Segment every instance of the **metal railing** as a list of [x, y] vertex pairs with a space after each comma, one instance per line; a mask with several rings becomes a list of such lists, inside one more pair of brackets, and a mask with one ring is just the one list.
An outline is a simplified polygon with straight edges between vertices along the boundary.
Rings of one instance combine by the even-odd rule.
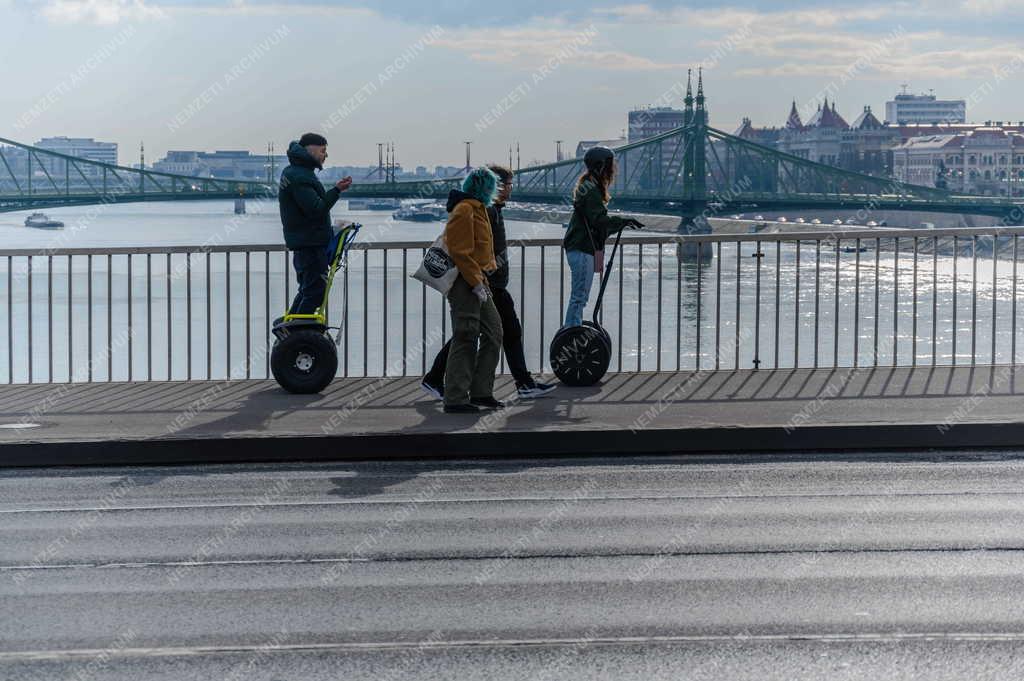
[[[626, 238], [606, 294], [601, 320], [615, 341], [612, 371], [868, 366], [1009, 364], [1017, 361], [1018, 242], [1024, 227], [971, 229], [859, 231], [687, 236], [663, 235]], [[0, 383], [264, 378], [269, 375], [270, 325], [295, 294], [288, 253], [279, 245], [128, 248], [0, 249]], [[342, 326], [338, 374], [345, 376], [396, 376], [422, 373], [451, 332], [444, 299], [410, 278], [430, 241], [356, 244], [330, 300], [329, 321]], [[523, 322], [527, 361], [533, 371], [549, 371], [547, 346], [561, 322], [570, 289], [569, 274], [558, 239], [510, 241], [511, 291]]]

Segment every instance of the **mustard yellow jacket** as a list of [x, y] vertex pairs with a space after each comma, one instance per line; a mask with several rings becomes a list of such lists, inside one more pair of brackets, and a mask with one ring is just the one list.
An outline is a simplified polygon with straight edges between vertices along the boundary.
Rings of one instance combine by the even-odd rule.
[[451, 210], [445, 230], [445, 242], [451, 257], [461, 275], [472, 288], [485, 281], [485, 272], [493, 272], [497, 267], [494, 255], [492, 233], [486, 209], [482, 202], [467, 196], [459, 201]]

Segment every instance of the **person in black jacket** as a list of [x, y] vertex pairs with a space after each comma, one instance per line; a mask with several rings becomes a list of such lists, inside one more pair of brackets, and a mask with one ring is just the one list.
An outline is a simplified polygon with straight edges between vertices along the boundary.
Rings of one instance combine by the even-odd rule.
[[330, 190], [325, 190], [313, 170], [321, 170], [327, 157], [327, 140], [317, 133], [306, 133], [297, 141], [290, 142], [287, 154], [290, 164], [283, 170], [280, 178], [279, 205], [286, 246], [293, 251], [293, 263], [298, 281], [299, 289], [289, 309], [289, 314], [312, 314], [321, 305], [326, 289], [326, 277], [329, 266], [329, 255], [326, 248], [332, 236], [330, 211], [342, 193], [352, 185], [352, 177], [341, 178]]
[[[487, 210], [491, 228], [495, 258], [498, 267], [494, 272], [486, 275], [493, 299], [501, 320], [503, 332], [502, 341], [507, 361], [517, 387], [517, 395], [522, 399], [531, 399], [543, 396], [554, 390], [555, 386], [537, 382], [527, 368], [523, 346], [522, 327], [517, 315], [513, 298], [507, 289], [509, 281], [509, 270], [506, 232], [502, 210], [509, 198], [513, 187], [513, 174], [508, 168], [498, 165], [489, 165], [490, 169], [497, 175], [501, 184], [497, 200]], [[445, 372], [451, 343], [450, 339], [437, 355], [430, 370], [421, 382], [422, 390], [439, 399], [443, 398]]]

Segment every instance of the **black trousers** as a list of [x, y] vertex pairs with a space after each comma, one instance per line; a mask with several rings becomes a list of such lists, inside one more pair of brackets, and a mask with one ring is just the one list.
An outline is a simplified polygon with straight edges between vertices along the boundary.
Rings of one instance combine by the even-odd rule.
[[[503, 334], [502, 343], [509, 368], [517, 384], [526, 383], [532, 378], [526, 366], [522, 335], [522, 327], [515, 310], [514, 301], [510, 293], [505, 289], [492, 289], [493, 300], [501, 319]], [[450, 339], [438, 353], [430, 370], [424, 378], [433, 385], [443, 385], [451, 341]]]
[[323, 300], [326, 290], [326, 278], [329, 267], [329, 258], [325, 247], [311, 247], [293, 250], [293, 265], [295, 270], [299, 288], [289, 310], [289, 314], [312, 314], [320, 305]]

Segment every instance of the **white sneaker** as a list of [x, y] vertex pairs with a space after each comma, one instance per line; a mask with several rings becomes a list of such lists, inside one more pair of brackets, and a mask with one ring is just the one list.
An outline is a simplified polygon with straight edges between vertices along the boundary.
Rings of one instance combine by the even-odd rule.
[[421, 381], [420, 386], [422, 390], [432, 397], [439, 400], [443, 399], [443, 388], [430, 384], [425, 379]]

